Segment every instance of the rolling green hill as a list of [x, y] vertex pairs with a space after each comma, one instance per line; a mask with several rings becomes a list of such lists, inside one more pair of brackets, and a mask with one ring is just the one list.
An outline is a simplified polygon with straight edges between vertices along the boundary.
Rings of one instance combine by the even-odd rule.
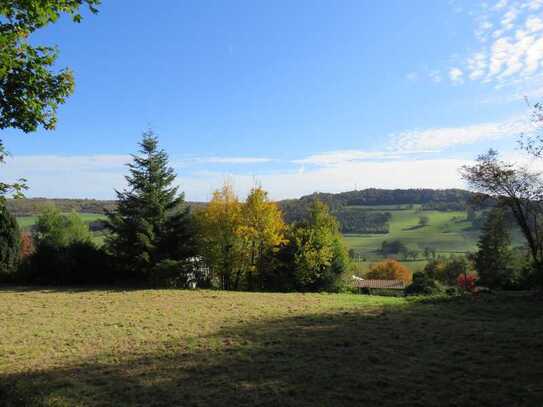
[[[345, 241], [348, 247], [354, 251], [359, 271], [363, 273], [368, 269], [370, 264], [385, 257], [379, 252], [383, 241], [399, 240], [411, 250], [419, 251], [419, 256], [417, 260], [409, 259], [410, 260], [400, 259], [411, 271], [420, 271], [428, 261], [424, 257], [425, 248], [431, 249], [439, 256], [447, 256], [472, 252], [477, 249], [477, 243], [480, 233], [480, 229], [474, 228], [471, 222], [467, 220], [467, 211], [438, 211], [426, 210], [422, 211], [420, 206], [416, 205], [409, 209], [396, 209], [386, 208], [391, 215], [389, 223], [389, 234], [345, 234]], [[513, 245], [524, 245], [523, 239], [519, 230], [513, 229]], [[427, 226], [419, 226], [419, 216], [427, 216], [429, 221]], [[373, 206], [373, 210], [383, 210], [383, 207]]]
[[[427, 247], [441, 253], [466, 252], [474, 249], [479, 235], [479, 230], [473, 230], [471, 224], [466, 218], [466, 211], [451, 211], [447, 212], [435, 211], [422, 211], [416, 205], [413, 209], [401, 210], [386, 210], [392, 215], [389, 224], [389, 234], [346, 234], [346, 240], [350, 248], [354, 249], [358, 255], [371, 259], [381, 256], [377, 252], [384, 240], [400, 240], [411, 249], [422, 251]], [[428, 225], [422, 227], [418, 226], [420, 216], [426, 216], [430, 219]]]

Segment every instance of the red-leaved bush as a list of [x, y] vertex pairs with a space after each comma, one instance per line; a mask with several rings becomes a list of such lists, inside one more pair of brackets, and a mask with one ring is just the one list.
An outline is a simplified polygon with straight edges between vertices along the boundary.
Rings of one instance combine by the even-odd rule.
[[460, 274], [457, 279], [457, 283], [459, 287], [465, 290], [472, 292], [475, 288], [477, 278], [475, 275], [471, 274]]
[[21, 235], [20, 244], [20, 254], [21, 258], [25, 258], [29, 256], [33, 252], [34, 248], [33, 241], [31, 234], [27, 232], [23, 232]]

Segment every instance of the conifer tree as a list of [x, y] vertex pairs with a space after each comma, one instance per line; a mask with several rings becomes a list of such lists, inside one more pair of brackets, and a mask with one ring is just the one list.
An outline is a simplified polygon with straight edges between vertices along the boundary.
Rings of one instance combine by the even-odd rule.
[[124, 278], [135, 280], [157, 281], [157, 276], [153, 275], [161, 261], [179, 261], [179, 273], [184, 273], [196, 251], [190, 208], [186, 205], [183, 194], [178, 194], [178, 188], [172, 185], [176, 177], [174, 170], [168, 166], [168, 157], [165, 151], [158, 148], [158, 140], [151, 131], [144, 132], [140, 147], [139, 155], [133, 155], [133, 161], [128, 165], [130, 174], [126, 178], [128, 186], [123, 192], [116, 191], [118, 199], [118, 206], [116, 210], [108, 214], [108, 227], [112, 231], [107, 243], [109, 251], [117, 261]]
[[475, 256], [475, 265], [480, 278], [481, 284], [491, 287], [496, 287], [506, 284], [511, 274], [512, 253], [511, 248], [511, 234], [505, 218], [503, 210], [498, 208], [491, 211], [488, 216], [486, 221], [483, 226], [481, 236], [478, 245], [478, 251]]
[[19, 257], [20, 235], [16, 219], [7, 209], [4, 202], [0, 198], [0, 274], [13, 272], [17, 264]]

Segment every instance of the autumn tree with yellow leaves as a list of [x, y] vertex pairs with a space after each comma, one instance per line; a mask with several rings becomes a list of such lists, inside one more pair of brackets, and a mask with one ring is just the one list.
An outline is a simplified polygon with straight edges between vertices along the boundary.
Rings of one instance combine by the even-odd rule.
[[264, 277], [273, 260], [273, 253], [285, 240], [284, 235], [285, 227], [280, 210], [276, 203], [269, 200], [267, 192], [259, 187], [253, 188], [244, 203], [240, 202], [231, 185], [227, 183], [220, 189], [214, 192], [212, 199], [205, 209], [198, 214], [202, 244], [201, 251], [215, 278], [223, 289], [238, 289], [243, 288], [251, 290], [264, 289]]
[[246, 253], [245, 261], [248, 261], [246, 272], [247, 287], [249, 290], [258, 289], [264, 289], [265, 274], [272, 265], [273, 261], [273, 254], [278, 248], [282, 244], [286, 242], [285, 235], [286, 226], [283, 220], [281, 212], [277, 204], [269, 200], [267, 192], [260, 187], [255, 187], [250, 192], [244, 205], [242, 211], [242, 224], [239, 230], [239, 235], [243, 242]]
[[240, 202], [231, 185], [227, 183], [221, 189], [216, 191], [208, 205], [197, 215], [200, 228], [201, 252], [205, 262], [209, 267], [215, 284], [226, 290], [244, 289], [248, 290], [313, 291], [333, 291], [338, 289], [342, 275], [348, 266], [348, 255], [335, 217], [331, 214], [327, 205], [317, 200], [312, 204], [308, 218], [291, 226], [285, 225], [279, 205], [269, 199], [267, 192], [260, 187], [253, 187], [244, 203]]
[[243, 256], [243, 243], [239, 235], [242, 216], [242, 206], [231, 185], [226, 182], [222, 188], [214, 192], [211, 200], [204, 210], [197, 214], [197, 218], [200, 229], [201, 252], [212, 273], [212, 277], [219, 280], [220, 287], [225, 290], [236, 288], [235, 275], [239, 276], [242, 270], [241, 260]]

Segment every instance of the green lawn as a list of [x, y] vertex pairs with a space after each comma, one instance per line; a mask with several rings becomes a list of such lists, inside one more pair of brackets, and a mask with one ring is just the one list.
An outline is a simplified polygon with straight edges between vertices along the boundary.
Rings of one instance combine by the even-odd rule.
[[372, 405], [379, 406], [543, 406], [543, 301], [524, 294], [423, 301], [401, 298], [319, 294], [273, 294], [206, 291], [146, 290], [123, 291], [6, 288], [0, 291], [0, 406], [312, 406]]

